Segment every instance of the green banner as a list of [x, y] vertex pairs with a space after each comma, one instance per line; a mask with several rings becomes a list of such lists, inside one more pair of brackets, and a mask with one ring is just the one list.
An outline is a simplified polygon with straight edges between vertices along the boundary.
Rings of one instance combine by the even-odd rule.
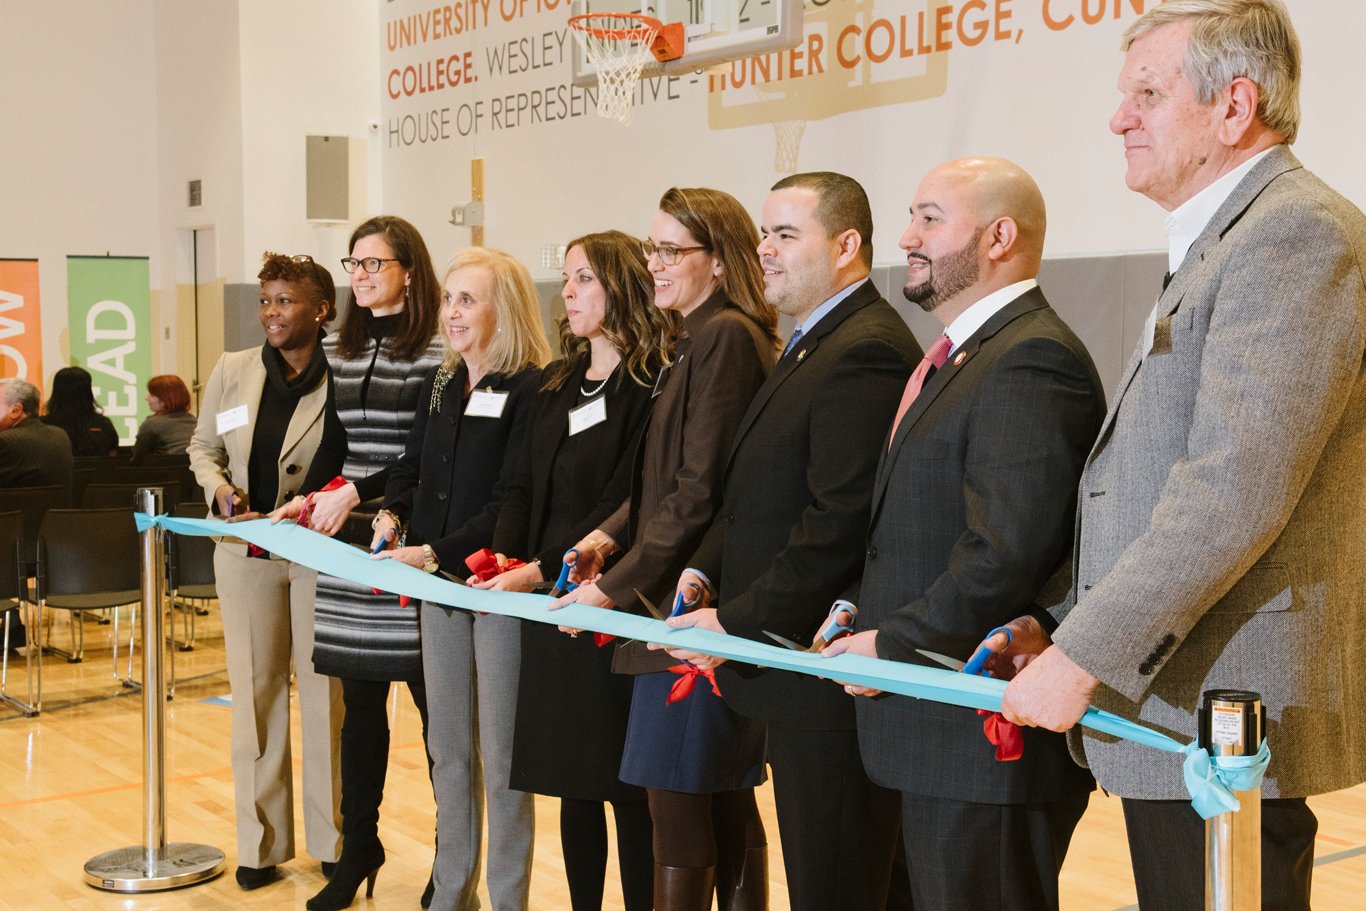
[[118, 431], [120, 445], [132, 446], [141, 420], [149, 414], [142, 392], [152, 375], [149, 259], [142, 257], [90, 257], [68, 256], [68, 301], [70, 363], [91, 372], [96, 402]]

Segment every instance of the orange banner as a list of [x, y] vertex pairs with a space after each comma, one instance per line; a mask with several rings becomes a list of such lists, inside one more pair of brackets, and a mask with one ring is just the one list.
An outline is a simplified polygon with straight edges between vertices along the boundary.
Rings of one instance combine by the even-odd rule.
[[42, 372], [41, 313], [39, 303], [39, 285], [38, 262], [33, 259], [0, 259], [0, 377], [21, 377], [42, 388]]

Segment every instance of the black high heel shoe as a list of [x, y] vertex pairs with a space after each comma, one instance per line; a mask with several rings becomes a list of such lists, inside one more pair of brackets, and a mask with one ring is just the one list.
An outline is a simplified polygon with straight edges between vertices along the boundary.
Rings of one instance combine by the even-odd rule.
[[373, 847], [362, 851], [348, 852], [345, 846], [329, 883], [306, 903], [307, 911], [342, 911], [350, 906], [362, 881], [366, 882], [366, 898], [372, 897], [378, 871], [385, 861], [385, 855], [382, 845], [375, 841]]

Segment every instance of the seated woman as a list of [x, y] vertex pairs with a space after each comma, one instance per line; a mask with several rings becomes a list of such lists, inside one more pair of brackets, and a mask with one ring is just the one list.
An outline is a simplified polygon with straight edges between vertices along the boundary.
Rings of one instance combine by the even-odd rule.
[[[439, 569], [465, 577], [465, 558], [487, 545], [493, 536], [501, 492], [516, 474], [543, 365], [550, 358], [534, 286], [524, 266], [506, 253], [477, 247], [459, 252], [444, 271], [440, 324], [446, 359], [423, 383], [415, 419], [403, 453], [390, 476], [370, 547], [388, 542], [389, 549], [378, 554], [434, 573]], [[508, 788], [520, 648], [519, 620], [423, 602], [420, 611], [422, 669], [428, 696], [427, 741], [437, 808], [437, 842], [431, 906], [445, 911], [477, 908], [484, 793], [489, 805], [488, 887], [494, 908], [527, 908], [534, 820], [531, 796]], [[405, 546], [394, 547], [403, 531], [406, 527]]]
[[146, 402], [153, 413], [139, 426], [131, 458], [132, 465], [140, 465], [148, 456], [179, 455], [185, 454], [197, 422], [195, 416], [189, 412], [190, 393], [183, 381], [176, 375], [159, 375], [148, 380]]
[[[557, 574], [566, 549], [610, 515], [629, 494], [634, 447], [647, 419], [654, 383], [668, 356], [672, 322], [653, 304], [654, 284], [641, 256], [639, 241], [617, 230], [571, 240], [564, 261], [562, 296], [567, 314], [559, 327], [563, 356], [545, 369], [519, 474], [503, 501], [492, 549], [528, 561], [528, 565], [504, 573], [477, 587], [523, 592]], [[651, 819], [643, 790], [618, 779], [633, 681], [611, 671], [613, 649], [597, 647], [592, 637], [569, 638], [548, 624], [526, 622], [521, 629], [522, 660], [513, 743], [511, 786], [518, 790], [559, 797], [562, 852], [572, 911], [601, 909], [608, 849], [604, 802], [611, 802], [626, 911], [650, 911], [652, 905]]]
[[97, 405], [93, 393], [91, 374], [81, 367], [73, 366], [59, 369], [53, 377], [50, 397], [42, 421], [60, 428], [70, 437], [74, 457], [116, 455], [119, 443], [118, 435], [112, 423]]
[[[328, 868], [338, 859], [341, 840], [337, 758], [343, 706], [339, 681], [316, 672], [312, 661], [316, 572], [227, 537], [216, 544], [214, 560], [231, 697], [231, 748], [237, 833], [237, 883], [245, 890], [257, 889], [279, 877], [277, 866], [295, 856], [293, 780], [290, 728], [290, 678], [292, 658], [302, 726], [304, 820], [308, 851]], [[191, 467], [214, 512], [223, 517], [257, 516], [272, 511], [287, 500], [319, 489], [341, 471], [347, 452], [345, 432], [334, 410], [327, 364], [320, 343], [324, 324], [335, 315], [335, 289], [328, 271], [307, 257], [266, 253], [262, 270], [259, 318], [267, 339], [261, 348], [223, 354], [209, 378], [189, 452]]]

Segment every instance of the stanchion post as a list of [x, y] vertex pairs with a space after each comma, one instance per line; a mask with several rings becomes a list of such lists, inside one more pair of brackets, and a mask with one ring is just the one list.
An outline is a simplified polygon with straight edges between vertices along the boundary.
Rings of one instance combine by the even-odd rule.
[[[166, 684], [163, 662], [165, 651], [163, 606], [164, 554], [162, 529], [155, 525], [141, 533], [141, 557], [143, 620], [143, 649], [142, 672], [144, 752], [144, 844], [107, 851], [88, 860], [84, 869], [86, 884], [113, 892], [141, 893], [182, 887], [213, 878], [223, 871], [225, 856], [221, 850], [205, 845], [182, 843], [167, 844], [165, 825], [165, 718]], [[137, 491], [135, 509], [152, 517], [161, 514], [162, 488], [142, 488]]]
[[[1205, 911], [1261, 911], [1261, 795], [1259, 789], [1233, 792], [1241, 805], [1237, 811], [1223, 813], [1206, 821], [1206, 864]], [[1235, 690], [1209, 690], [1204, 693], [1200, 713], [1200, 746], [1213, 756], [1250, 756], [1258, 753], [1265, 735], [1264, 712], [1259, 693]]]

